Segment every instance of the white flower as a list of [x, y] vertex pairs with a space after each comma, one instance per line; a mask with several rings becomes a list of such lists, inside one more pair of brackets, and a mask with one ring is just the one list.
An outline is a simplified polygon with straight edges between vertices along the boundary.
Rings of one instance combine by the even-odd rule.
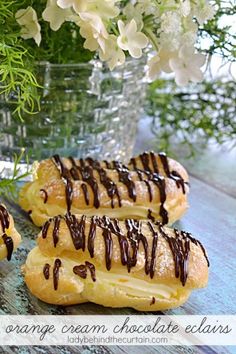
[[60, 8], [57, 4], [57, 0], [48, 0], [47, 3], [46, 9], [43, 11], [42, 16], [44, 20], [50, 23], [50, 28], [55, 31], [57, 31], [65, 21], [72, 19], [73, 15], [71, 8], [65, 9]]
[[117, 66], [123, 65], [125, 61], [126, 58], [124, 53], [119, 47], [117, 44], [117, 37], [114, 35], [110, 35], [108, 39], [105, 41], [105, 45], [104, 52], [101, 50], [99, 50], [99, 57], [102, 61], [106, 61], [107, 62], [110, 69], [111, 70], [112, 70]]
[[94, 51], [98, 49], [100, 47], [104, 53], [105, 49], [105, 41], [108, 37], [108, 34], [105, 26], [103, 22], [99, 16], [95, 14], [89, 13], [80, 13], [80, 17], [82, 21], [79, 21], [78, 24], [80, 27], [80, 33], [82, 37], [86, 39], [84, 44], [84, 48]]
[[190, 0], [180, 0], [180, 13], [185, 17], [186, 17], [190, 14], [191, 10], [191, 5]]
[[33, 8], [29, 6], [25, 9], [21, 9], [16, 12], [15, 16], [18, 23], [22, 28], [21, 29], [21, 37], [25, 39], [28, 39], [33, 38], [38, 46], [40, 45], [41, 39], [41, 27], [39, 23], [38, 22], [37, 14]]
[[155, 80], [161, 73], [162, 72], [170, 73], [172, 70], [169, 65], [169, 61], [171, 57], [175, 55], [175, 52], [173, 53], [166, 51], [163, 49], [161, 49], [158, 54], [151, 58], [148, 62], [148, 73], [149, 77], [151, 80]]
[[87, 5], [86, 12], [90, 12], [99, 16], [104, 20], [107, 21], [118, 16], [120, 12], [119, 8], [115, 6], [115, 4], [116, 0], [87, 0]]
[[181, 18], [179, 14], [175, 12], [168, 11], [161, 16], [161, 31], [165, 32], [166, 33], [173, 33], [180, 32], [181, 30]]
[[129, 51], [130, 55], [135, 58], [140, 58], [142, 55], [142, 49], [146, 47], [148, 44], [148, 39], [142, 32], [138, 32], [137, 29], [137, 25], [134, 19], [125, 25], [123, 21], [122, 20], [118, 20], [118, 26], [120, 34], [120, 35], [117, 40], [118, 45], [121, 49]]
[[88, 13], [92, 13], [97, 15], [101, 17], [102, 19], [107, 20], [108, 20], [117, 16], [118, 16], [119, 12], [120, 12], [119, 8], [115, 6], [116, 0], [57, 0], [57, 5], [63, 9], [70, 8], [72, 7], [77, 14], [84, 13], [84, 12]]
[[185, 45], [181, 47], [179, 51], [178, 56], [170, 59], [169, 62], [171, 68], [175, 74], [175, 80], [178, 86], [182, 86], [186, 85], [190, 81], [195, 82], [201, 82], [203, 78], [203, 74], [200, 68], [204, 65], [205, 61], [205, 56], [202, 54], [194, 52], [194, 47], [189, 47]]
[[152, 1], [150, 0], [138, 0], [136, 8], [141, 12], [139, 13], [145, 13], [145, 15], [149, 15], [154, 13], [156, 8]]
[[160, 47], [165, 47], [166, 51], [170, 51], [169, 52], [178, 50], [179, 49], [182, 37], [181, 38], [181, 33], [176, 31], [176, 33], [170, 33], [172, 34], [162, 32], [160, 35], [159, 42]]
[[57, 0], [57, 4], [60, 8], [65, 9], [73, 7], [71, 8], [73, 8], [75, 12], [79, 13], [80, 12], [86, 11], [87, 7], [87, 1], [85, 0]]
[[194, 11], [194, 15], [196, 16], [197, 20], [201, 26], [202, 25], [207, 21], [213, 18], [215, 14], [215, 10], [214, 7], [209, 4], [207, 0], [206, 2], [202, 3], [200, 1], [200, 4], [195, 6]]
[[139, 30], [141, 30], [143, 27], [143, 18], [142, 13], [139, 8], [135, 7], [133, 4], [129, 3], [130, 4], [126, 5], [123, 11], [124, 15], [125, 15], [127, 20], [129, 21], [133, 19], [134, 19], [136, 23]]

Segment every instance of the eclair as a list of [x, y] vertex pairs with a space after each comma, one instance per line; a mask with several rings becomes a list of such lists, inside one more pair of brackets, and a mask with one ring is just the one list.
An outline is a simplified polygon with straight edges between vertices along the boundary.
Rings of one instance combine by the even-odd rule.
[[7, 210], [5, 206], [2, 204], [0, 204], [0, 260], [2, 260], [6, 257], [9, 262], [11, 259], [13, 251], [17, 248], [21, 241], [21, 237], [20, 235], [17, 231], [14, 226], [14, 222], [13, 218]]
[[36, 225], [41, 226], [50, 218], [57, 215], [65, 215], [67, 211], [77, 215], [85, 215], [90, 216], [97, 215], [101, 216], [105, 215], [122, 220], [128, 218], [158, 220], [165, 224], [171, 224], [182, 217], [188, 206], [187, 197], [189, 190], [188, 174], [184, 168], [176, 161], [167, 157], [164, 153], [148, 152], [134, 158], [126, 165], [116, 161], [109, 162], [105, 161], [100, 162], [89, 158], [77, 160], [73, 158], [62, 158], [57, 155], [38, 164], [33, 181], [26, 184], [21, 191], [19, 202], [22, 208], [28, 212]]
[[140, 311], [156, 311], [170, 309], [181, 305], [187, 300], [192, 290], [207, 286], [209, 263], [205, 249], [200, 242], [188, 233], [169, 228], [158, 222], [128, 219], [121, 221], [105, 216], [101, 217], [97, 216], [90, 218], [84, 215], [79, 217], [69, 213], [64, 216], [57, 216], [47, 221], [38, 236], [37, 245], [28, 255], [24, 269], [25, 281], [31, 293], [44, 302], [57, 305], [69, 305], [90, 302], [109, 307], [130, 307]]

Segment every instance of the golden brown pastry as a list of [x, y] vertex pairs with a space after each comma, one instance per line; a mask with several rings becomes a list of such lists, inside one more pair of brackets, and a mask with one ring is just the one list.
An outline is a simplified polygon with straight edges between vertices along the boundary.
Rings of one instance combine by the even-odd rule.
[[169, 158], [163, 153], [157, 154], [150, 152], [131, 159], [127, 166], [117, 161], [109, 162], [105, 161], [99, 162], [90, 158], [77, 160], [70, 158], [61, 158], [57, 155], [40, 163], [35, 174], [34, 181], [26, 184], [21, 191], [19, 202], [23, 209], [30, 213], [32, 220], [36, 225], [41, 226], [51, 217], [69, 212], [79, 215], [85, 214], [89, 216], [96, 215], [105, 215], [122, 220], [127, 218], [159, 220], [164, 224], [171, 224], [180, 218], [185, 212], [188, 206], [187, 197], [189, 189], [187, 171], [177, 162]]
[[164, 310], [179, 306], [185, 302], [193, 289], [200, 288], [206, 286], [208, 279], [208, 261], [206, 253], [200, 242], [193, 238], [190, 234], [165, 227], [158, 222], [130, 220], [120, 221], [106, 217], [95, 216], [91, 218], [84, 216], [80, 218], [70, 214], [59, 216], [49, 220], [43, 227], [38, 237], [38, 245], [29, 254], [24, 267], [25, 281], [31, 293], [43, 301], [53, 304], [62, 305], [68, 305], [89, 302], [111, 307], [131, 307], [138, 310], [147, 311]]
[[13, 252], [18, 246], [21, 240], [21, 238], [19, 234], [16, 230], [14, 226], [14, 222], [12, 217], [8, 212], [5, 206], [1, 204], [0, 205], [0, 260], [7, 258], [8, 261], [10, 261]]

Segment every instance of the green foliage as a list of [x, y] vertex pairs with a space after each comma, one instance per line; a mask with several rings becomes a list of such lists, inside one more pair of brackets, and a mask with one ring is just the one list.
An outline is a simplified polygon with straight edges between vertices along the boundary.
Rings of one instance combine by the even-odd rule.
[[146, 109], [147, 114], [153, 117], [153, 130], [157, 137], [160, 149], [171, 152], [171, 148], [173, 139], [177, 140], [188, 147], [190, 155], [194, 154], [196, 141], [206, 142], [210, 140], [222, 144], [225, 142], [232, 142], [232, 147], [236, 145], [236, 103], [235, 81], [227, 81], [217, 80], [209, 82], [205, 82], [182, 89], [176, 86], [175, 82], [170, 80], [158, 80], [149, 86]]
[[24, 179], [31, 174], [30, 168], [28, 166], [25, 173], [21, 173], [20, 170], [19, 165], [21, 161], [23, 158], [27, 160], [27, 156], [23, 156], [25, 155], [25, 153], [23, 149], [20, 155], [19, 153], [19, 156], [14, 155], [14, 165], [13, 172], [11, 178], [1, 178], [1, 174], [2, 176], [4, 174], [4, 170], [0, 171], [0, 197], [5, 197], [9, 200], [17, 201], [18, 193], [19, 182]]
[[33, 60], [24, 46], [18, 38], [19, 34], [17, 31], [17, 26], [14, 20], [14, 16], [12, 10], [14, 6], [12, 2], [2, 1], [0, 3], [0, 94], [4, 96], [7, 100], [15, 98], [16, 106], [15, 112], [21, 117], [22, 110], [32, 112], [35, 110], [35, 106], [38, 102], [38, 98], [37, 89], [38, 85], [35, 77], [32, 71], [32, 65], [29, 63]]
[[39, 109], [39, 94], [38, 90], [39, 86], [35, 73], [35, 64], [40, 61], [48, 61], [52, 63], [71, 63], [86, 62], [92, 59], [94, 54], [83, 48], [84, 39], [80, 36], [78, 26], [72, 23], [65, 24], [59, 31], [55, 32], [51, 31], [48, 23], [44, 22], [41, 23], [42, 31], [42, 42], [39, 48], [33, 40], [25, 40], [20, 37], [20, 29], [15, 20], [15, 14], [18, 9], [33, 5], [41, 14], [45, 7], [46, 1], [24, 1], [19, 2], [0, 1], [0, 95], [2, 95], [8, 100], [15, 102], [16, 106], [15, 112], [20, 118], [23, 112], [32, 113]]
[[[213, 0], [212, 2], [216, 9], [216, 13], [213, 19], [207, 22], [204, 26], [199, 29], [199, 48], [201, 48], [201, 39], [208, 39], [210, 43], [209, 47], [204, 50], [211, 56], [216, 53], [220, 54], [227, 62], [231, 61], [231, 62], [235, 61], [236, 55], [236, 37], [235, 24], [236, 4], [235, 0], [231, 1], [227, 0]], [[227, 24], [222, 25], [222, 20], [227, 20]], [[235, 25], [228, 25], [228, 23], [232, 23]]]
[[[220, 80], [209, 80], [197, 85], [190, 85], [185, 88], [180, 88], [171, 80], [161, 80], [161, 79], [149, 85], [146, 111], [153, 119], [153, 130], [156, 136], [160, 149], [173, 153], [173, 140], [181, 143], [187, 146], [190, 156], [196, 152], [196, 141], [206, 142], [210, 140], [222, 144], [231, 142], [232, 147], [236, 146], [236, 108], [235, 104], [236, 100], [235, 83], [233, 79], [228, 81]], [[211, 68], [211, 56], [216, 53], [222, 57], [224, 63], [235, 62], [236, 54], [236, 36], [235, 29], [227, 23], [233, 23], [231, 16], [235, 16], [236, 10], [236, 5], [235, 1], [214, 0], [210, 2], [214, 4], [217, 11], [215, 17], [199, 28], [199, 39], [198, 48], [208, 54], [208, 69]], [[205, 48], [201, 48], [201, 40], [205, 38], [210, 45]], [[222, 20], [227, 18], [226, 24], [222, 26]]]

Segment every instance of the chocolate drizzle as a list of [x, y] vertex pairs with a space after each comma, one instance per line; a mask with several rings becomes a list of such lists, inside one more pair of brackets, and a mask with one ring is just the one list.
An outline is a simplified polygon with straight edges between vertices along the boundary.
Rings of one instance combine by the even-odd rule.
[[84, 215], [82, 216], [80, 221], [79, 222], [75, 216], [76, 215], [67, 214], [65, 217], [66, 222], [69, 229], [74, 246], [76, 250], [82, 249], [84, 252], [85, 248], [85, 219], [86, 219]]
[[156, 300], [155, 297], [152, 297], [152, 299], [150, 303], [150, 306], [155, 304]]
[[87, 277], [87, 270], [89, 269], [91, 276], [91, 277], [94, 283], [96, 280], [96, 275], [95, 266], [91, 263], [87, 261], [86, 261], [84, 266], [83, 264], [76, 266], [74, 266], [73, 270], [74, 274], [78, 275], [79, 276], [84, 279], [88, 278]]
[[39, 191], [44, 193], [44, 204], [46, 204], [48, 200], [48, 194], [46, 190], [44, 189], [39, 189], [41, 190]]
[[148, 213], [147, 218], [153, 222], [157, 221], [156, 220], [154, 216], [152, 214], [152, 210], [150, 209], [148, 209]]
[[47, 236], [48, 230], [51, 223], [52, 219], [50, 219], [43, 225], [42, 229], [41, 234], [42, 232], [42, 237], [44, 240]]
[[[165, 178], [159, 174], [159, 171], [155, 155], [153, 152], [148, 153], [146, 152], [138, 156], [140, 157], [144, 170], [137, 169], [136, 159], [131, 159], [131, 164], [138, 175], [140, 181], [144, 181], [147, 186], [149, 197], [150, 202], [152, 202], [153, 198], [152, 190], [150, 181], [157, 186], [159, 190], [160, 198], [160, 209], [159, 213], [162, 219], [162, 224], [168, 224], [169, 220], [167, 211], [164, 206], [166, 199], [166, 189]], [[151, 168], [150, 160], [153, 163]]]
[[84, 198], [87, 206], [88, 204], [89, 206], [89, 195], [87, 185], [83, 183], [81, 186], [82, 189], [84, 194]]
[[56, 259], [54, 263], [53, 272], [53, 278], [54, 290], [57, 290], [58, 288], [59, 276], [59, 272], [60, 268], [62, 265], [61, 261], [60, 259]]
[[47, 263], [46, 263], [43, 269], [43, 273], [46, 280], [48, 280], [50, 277], [50, 265]]
[[[94, 202], [93, 204], [96, 209], [100, 207], [100, 200], [98, 190], [98, 184], [93, 174], [93, 168], [89, 165], [85, 165], [85, 163], [81, 158], [80, 161], [80, 166], [77, 165], [75, 160], [71, 157], [69, 158], [72, 164], [72, 168], [68, 172], [74, 180], [80, 180], [81, 175], [81, 179], [89, 185], [93, 192], [94, 198]], [[87, 200], [88, 195], [84, 192], [85, 200], [87, 204], [86, 198]]]
[[168, 159], [165, 153], [163, 152], [158, 154], [162, 162], [163, 167], [166, 174], [168, 178], [169, 178], [175, 181], [178, 188], [182, 187], [183, 194], [185, 194], [186, 193], [185, 188], [185, 183], [183, 179], [177, 171], [170, 171], [168, 160]]
[[[87, 236], [87, 248], [92, 259], [94, 257], [96, 232], [97, 227], [101, 229], [104, 241], [105, 253], [105, 262], [108, 272], [111, 268], [112, 264], [113, 247], [114, 245], [113, 238], [117, 237], [119, 244], [121, 261], [122, 265], [127, 267], [128, 272], [137, 264], [139, 248], [141, 243], [145, 258], [145, 272], [152, 279], [154, 278], [157, 260], [158, 239], [162, 237], [166, 240], [172, 253], [175, 266], [175, 276], [180, 279], [183, 286], [186, 284], [188, 273], [188, 266], [190, 251], [190, 244], [192, 243], [200, 247], [209, 267], [209, 261], [204, 248], [201, 243], [188, 233], [182, 232], [175, 229], [175, 236], [169, 236], [160, 222], [153, 223], [149, 221], [147, 224], [152, 234], [152, 241], [150, 246], [147, 239], [142, 232], [142, 222], [136, 220], [128, 219], [125, 221], [126, 233], [121, 230], [117, 219], [111, 219], [105, 216], [101, 217], [95, 216], [90, 219], [90, 229], [85, 233], [86, 217], [82, 216], [80, 220], [76, 219], [75, 215], [67, 214], [64, 218], [68, 227], [76, 250], [81, 249], [85, 252], [86, 246], [86, 234]], [[76, 268], [76, 272], [82, 277], [87, 275], [87, 268], [89, 268], [93, 279], [93, 268], [88, 262], [84, 265], [78, 266], [81, 268]], [[54, 283], [56, 288], [58, 278], [56, 274], [58, 273], [61, 263], [55, 261], [53, 273], [54, 275]]]
[[132, 180], [129, 169], [118, 161], [113, 161], [113, 165], [119, 176], [119, 182], [120, 182], [126, 185], [128, 192], [129, 197], [135, 202], [136, 200], [136, 194], [135, 185], [133, 181]]
[[53, 163], [54, 162], [60, 173], [61, 177], [65, 184], [65, 189], [67, 206], [67, 210], [70, 211], [71, 209], [72, 202], [73, 196], [73, 186], [72, 181], [70, 177], [69, 170], [64, 166], [62, 161], [59, 155], [54, 155], [52, 159]]
[[91, 220], [90, 229], [88, 237], [88, 250], [90, 254], [90, 257], [93, 258], [94, 256], [94, 242], [96, 234], [96, 225], [97, 227], [96, 221], [97, 217], [95, 216], [91, 218]]
[[52, 232], [53, 237], [54, 247], [56, 247], [59, 240], [59, 235], [60, 219], [61, 219], [60, 216], [58, 216], [54, 218], [54, 223], [53, 234]]
[[103, 228], [103, 232], [102, 234], [104, 239], [105, 247], [105, 252], [106, 266], [107, 270], [110, 270], [111, 268], [112, 253], [113, 247], [113, 242], [110, 227], [109, 229], [109, 225], [110, 219], [106, 217], [103, 217], [103, 224], [104, 222]]
[[3, 233], [2, 238], [6, 246], [7, 250], [7, 260], [10, 261], [11, 259], [14, 248], [14, 246], [12, 238], [8, 236], [5, 233], [4, 235]]
[[5, 232], [5, 230], [9, 228], [10, 222], [9, 214], [8, 213], [6, 209], [3, 205], [0, 205], [0, 220], [3, 232]]
[[[132, 158], [128, 167], [117, 161], [108, 162], [103, 160], [103, 165], [96, 160], [91, 158], [76, 160], [71, 157], [69, 159], [71, 163], [71, 168], [66, 167], [63, 163], [62, 159], [57, 155], [53, 156], [52, 160], [56, 166], [65, 185], [67, 207], [67, 211], [70, 212], [73, 198], [73, 181], [79, 180], [84, 182], [81, 187], [86, 205], [90, 204], [88, 185], [93, 193], [93, 205], [97, 210], [100, 206], [100, 193], [98, 179], [105, 189], [109, 198], [111, 199], [111, 207], [114, 208], [115, 206], [122, 207], [122, 203], [117, 184], [109, 177], [106, 169], [110, 169], [114, 170], [118, 173], [119, 182], [124, 184], [127, 188], [129, 198], [135, 202], [137, 200], [136, 187], [131, 174], [132, 170], [137, 173], [138, 179], [146, 184], [150, 203], [153, 201], [153, 184], [159, 189], [160, 199], [160, 209], [159, 213], [163, 224], [168, 224], [169, 219], [167, 210], [165, 209], [166, 195], [166, 187], [165, 178], [160, 175], [159, 168], [156, 156], [154, 152], [145, 152], [139, 156], [142, 165], [142, 169], [138, 168], [137, 159]], [[178, 188], [182, 187], [183, 194], [185, 194], [185, 183], [183, 179], [177, 171], [170, 171], [168, 160], [165, 153], [158, 153], [166, 176], [175, 181]], [[43, 202], [47, 203], [47, 193]], [[105, 163], [106, 170], [103, 168]], [[40, 190], [45, 192], [45, 190]]]
[[116, 196], [118, 200], [119, 207], [121, 207], [121, 201], [117, 186], [107, 175], [105, 169], [101, 168], [101, 166], [99, 162], [91, 158], [87, 158], [86, 160], [90, 165], [93, 169], [97, 171], [99, 175], [101, 184], [104, 186], [107, 192], [107, 193], [111, 200], [111, 207], [114, 208], [114, 196]]
[[10, 217], [8, 212], [4, 206], [0, 204], [0, 219], [2, 231], [3, 232], [2, 239], [6, 247], [7, 251], [7, 260], [10, 261], [11, 259], [14, 248], [14, 243], [12, 238], [5, 233], [6, 230], [9, 229], [10, 225]]
[[153, 236], [152, 246], [151, 255], [150, 267], [149, 269], [151, 280], [154, 276], [156, 264], [156, 254], [158, 239], [158, 232], [156, 232], [151, 222], [148, 222], [148, 224]]

